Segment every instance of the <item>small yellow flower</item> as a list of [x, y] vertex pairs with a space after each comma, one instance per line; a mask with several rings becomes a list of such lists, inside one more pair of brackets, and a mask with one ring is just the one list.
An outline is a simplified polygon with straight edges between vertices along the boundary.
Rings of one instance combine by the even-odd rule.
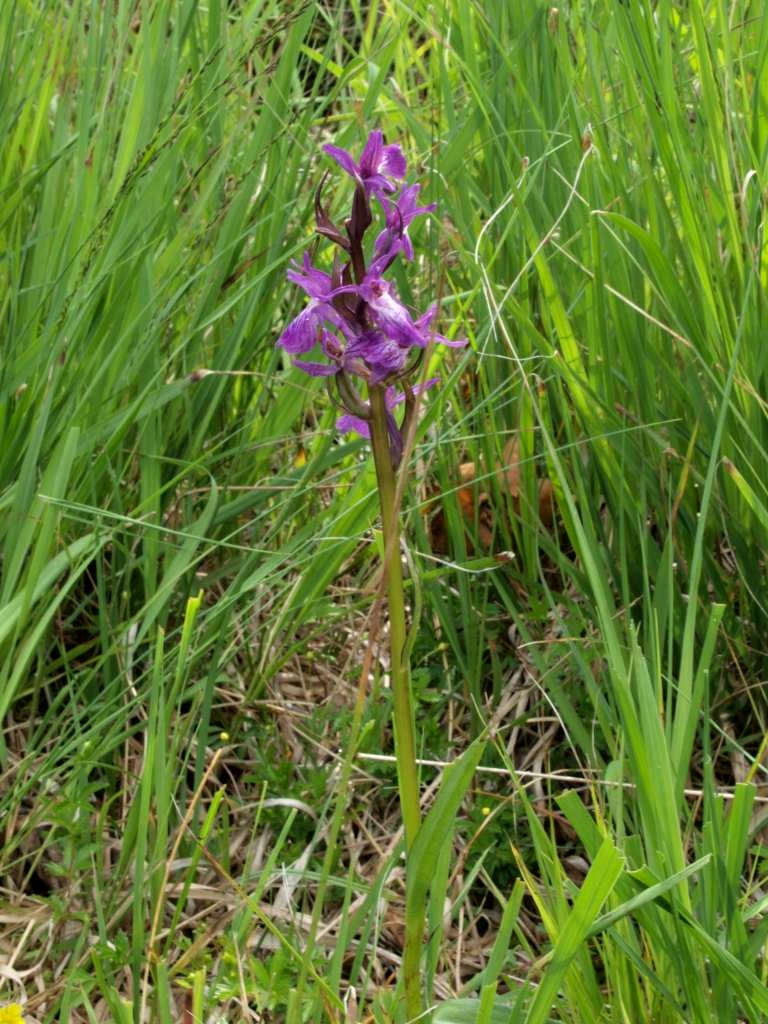
[[0, 1008], [0, 1024], [25, 1024], [20, 1005], [15, 1003]]

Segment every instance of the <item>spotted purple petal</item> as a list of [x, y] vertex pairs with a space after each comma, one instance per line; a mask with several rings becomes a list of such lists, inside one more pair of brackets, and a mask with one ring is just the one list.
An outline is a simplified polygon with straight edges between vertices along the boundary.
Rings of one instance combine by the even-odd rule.
[[345, 355], [345, 362], [361, 358], [371, 371], [371, 383], [378, 383], [390, 376], [401, 372], [407, 364], [409, 351], [380, 331], [368, 331], [361, 334], [348, 345]]
[[359, 167], [361, 177], [365, 178], [375, 174], [379, 173], [383, 152], [383, 133], [379, 130], [374, 130], [369, 135], [362, 152]]
[[312, 301], [294, 320], [290, 322], [280, 336], [277, 343], [291, 355], [300, 355], [310, 350], [317, 343], [318, 330], [323, 318], [323, 304]]
[[386, 227], [379, 235], [374, 244], [374, 253], [378, 264], [386, 270], [383, 257], [392, 253], [390, 261], [401, 250], [408, 261], [413, 260], [413, 247], [408, 231], [409, 226], [416, 217], [436, 210], [436, 203], [417, 206], [417, 197], [421, 187], [417, 184], [403, 188], [398, 196], [393, 200], [382, 196], [381, 200], [386, 216]]
[[398, 179], [404, 178], [407, 171], [407, 163], [404, 155], [400, 147], [394, 143], [383, 147], [381, 160], [379, 166], [381, 172], [391, 177]]
[[336, 420], [336, 428], [343, 433], [356, 433], [365, 438], [370, 440], [370, 428], [368, 423], [363, 419], [351, 414], [345, 414]]
[[407, 310], [397, 298], [391, 285], [380, 279], [367, 280], [360, 289], [360, 293], [367, 303], [373, 319], [380, 331], [392, 340], [407, 348], [413, 346], [424, 347], [426, 342], [421, 333], [412, 320]]

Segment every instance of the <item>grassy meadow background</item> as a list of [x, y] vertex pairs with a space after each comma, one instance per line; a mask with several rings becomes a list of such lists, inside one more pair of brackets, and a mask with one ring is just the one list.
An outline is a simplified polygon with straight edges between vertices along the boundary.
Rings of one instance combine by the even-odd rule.
[[[477, 772], [465, 771], [453, 816], [436, 802], [414, 876], [429, 911], [422, 977], [434, 1024], [756, 1022], [768, 1020], [768, 779], [766, 775], [766, 560], [768, 517], [768, 17], [760, 0], [575, 0], [555, 6], [535, 0], [294, 0], [13, 0], [0, 5], [0, 710], [0, 1004], [21, 1003], [26, 1022], [398, 1022], [404, 891], [386, 657], [379, 653], [359, 694], [381, 552], [373, 471], [365, 442], [334, 433], [336, 411], [320, 383], [292, 369], [274, 342], [303, 299], [284, 278], [288, 262], [313, 242], [313, 192], [330, 163], [319, 147], [329, 141], [358, 153], [372, 127], [401, 144], [436, 213], [414, 233], [417, 262], [396, 280], [402, 297], [418, 310], [441, 298], [440, 330], [470, 338], [469, 348], [432, 357], [443, 384], [426, 398], [405, 496], [409, 608], [421, 625], [412, 652], [425, 812], [449, 763], [489, 727]], [[335, 212], [348, 203], [348, 187], [333, 174], [325, 193]]]

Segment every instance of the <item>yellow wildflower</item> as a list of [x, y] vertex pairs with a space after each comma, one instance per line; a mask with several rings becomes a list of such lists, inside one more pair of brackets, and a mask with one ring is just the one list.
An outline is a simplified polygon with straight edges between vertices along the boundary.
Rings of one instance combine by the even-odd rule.
[[15, 1003], [0, 1008], [0, 1024], [25, 1024], [20, 1005]]

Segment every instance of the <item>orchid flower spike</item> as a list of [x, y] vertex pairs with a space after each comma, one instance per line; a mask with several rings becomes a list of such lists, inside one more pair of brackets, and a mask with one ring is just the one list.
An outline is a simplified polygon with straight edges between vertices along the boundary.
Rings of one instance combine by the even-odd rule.
[[[294, 365], [311, 375], [336, 380], [339, 403], [348, 412], [337, 421], [337, 429], [369, 436], [364, 400], [355, 391], [352, 379], [357, 378], [369, 387], [385, 386], [389, 437], [393, 461], [398, 462], [402, 451], [402, 428], [397, 425], [393, 411], [406, 398], [402, 385], [412, 395], [417, 390], [402, 384], [414, 366], [413, 351], [423, 351], [431, 341], [455, 347], [466, 345], [466, 338], [450, 340], [433, 329], [438, 307], [433, 303], [423, 315], [414, 317], [402, 302], [393, 283], [383, 277], [399, 255], [412, 261], [414, 253], [408, 230], [417, 217], [433, 212], [436, 204], [418, 205], [419, 184], [404, 184], [399, 190], [395, 182], [404, 180], [408, 166], [399, 144], [385, 144], [381, 130], [371, 132], [358, 161], [346, 150], [328, 144], [322, 148], [354, 180], [355, 188], [350, 215], [342, 227], [335, 224], [322, 204], [322, 182], [315, 198], [317, 232], [336, 245], [343, 255], [335, 259], [331, 274], [314, 267], [306, 251], [301, 264], [295, 264], [288, 270], [288, 280], [302, 288], [310, 300], [302, 312], [285, 327], [277, 342], [293, 359]], [[382, 226], [367, 254], [364, 237], [374, 221], [371, 199], [379, 207]], [[298, 358], [318, 347], [323, 360]], [[423, 390], [437, 382], [431, 379]]]

